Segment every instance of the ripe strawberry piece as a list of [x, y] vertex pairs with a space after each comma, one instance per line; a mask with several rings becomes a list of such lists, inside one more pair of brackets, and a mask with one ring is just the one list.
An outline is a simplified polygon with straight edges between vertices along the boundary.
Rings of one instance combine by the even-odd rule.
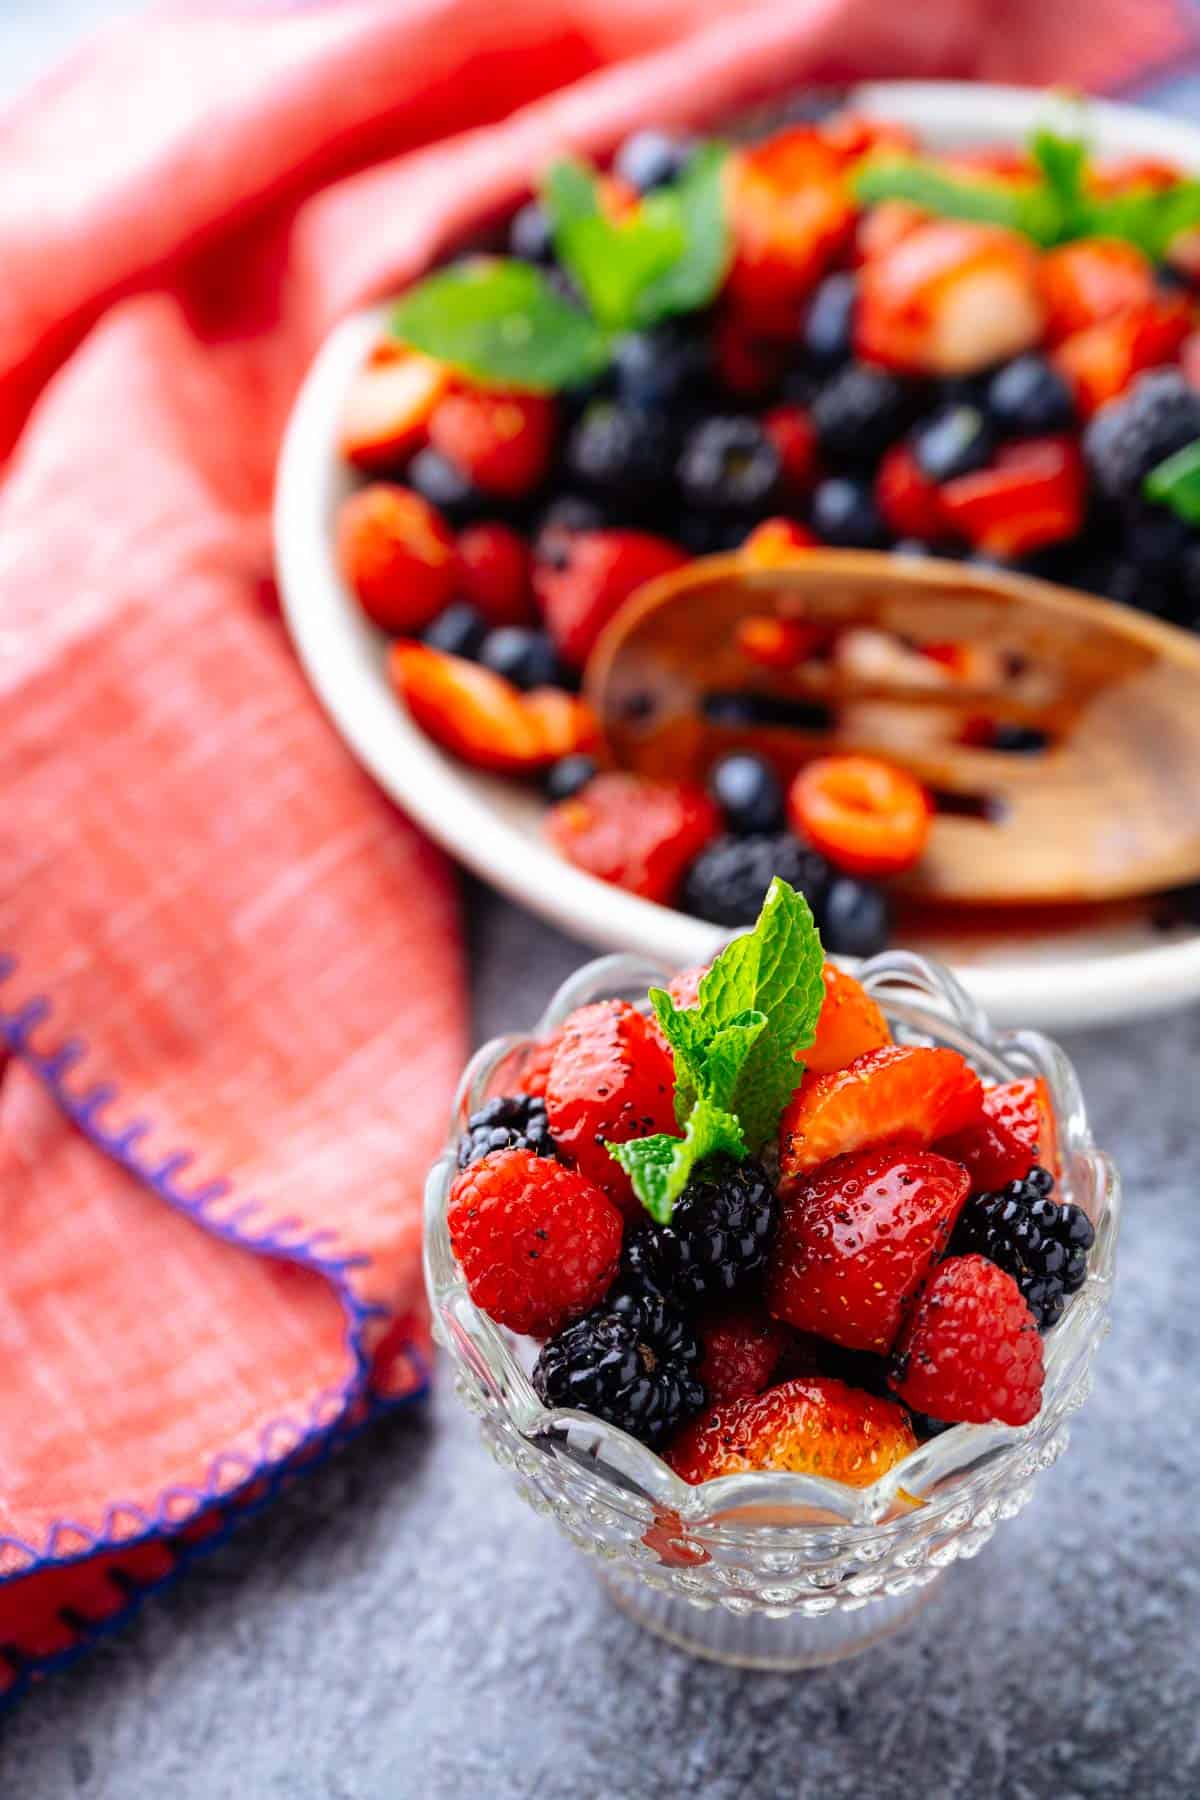
[[1001, 446], [988, 467], [952, 479], [940, 488], [942, 512], [950, 528], [986, 554], [1014, 559], [1042, 546], [1074, 537], [1083, 526], [1087, 487], [1086, 474], [1077, 442], [1064, 436], [1025, 440]]
[[894, 1145], [835, 1158], [795, 1186], [783, 1203], [768, 1266], [767, 1303], [772, 1315], [795, 1327], [851, 1349], [884, 1354], [897, 1338], [906, 1306], [944, 1250], [969, 1191], [969, 1178], [962, 1166], [930, 1151], [908, 1151]]
[[947, 1422], [1024, 1424], [1036, 1417], [1040, 1407], [1044, 1373], [1042, 1341], [1034, 1319], [1011, 1275], [980, 1255], [948, 1258], [938, 1269], [914, 1309], [893, 1353], [888, 1385], [916, 1411]]
[[600, 739], [599, 724], [589, 702], [560, 688], [544, 687], [523, 695], [523, 710], [537, 737], [541, 761], [551, 763], [573, 754], [590, 752], [596, 748]]
[[616, 1276], [624, 1227], [618, 1210], [584, 1175], [521, 1147], [495, 1151], [460, 1172], [451, 1189], [447, 1212], [450, 1240], [474, 1303], [507, 1329], [541, 1337], [550, 1335], [597, 1304]]
[[1140, 250], [1123, 240], [1085, 239], [1061, 246], [1043, 256], [1040, 269], [1041, 288], [1047, 311], [1046, 334], [1052, 343], [1149, 303], [1156, 295], [1153, 267]]
[[1035, 1162], [1055, 1173], [1058, 1167], [1057, 1130], [1050, 1093], [1041, 1077], [1021, 1079], [985, 1090], [982, 1117], [974, 1126], [937, 1144], [938, 1151], [964, 1164], [970, 1175], [973, 1192], [994, 1192], [1010, 1181], [1024, 1179]]
[[762, 425], [779, 456], [786, 486], [794, 498], [809, 494], [817, 476], [817, 435], [810, 415], [804, 408], [794, 405], [780, 405], [764, 414]]
[[551, 1134], [560, 1149], [631, 1219], [643, 1216], [628, 1176], [607, 1152], [604, 1144], [656, 1133], [675, 1133], [673, 1062], [662, 1041], [645, 1017], [625, 1001], [611, 1000], [590, 1004], [572, 1013], [564, 1023], [550, 1066], [545, 1095]]
[[843, 1069], [825, 1074], [805, 1075], [780, 1121], [781, 1196], [790, 1193], [806, 1174], [831, 1158], [885, 1143], [923, 1148], [979, 1121], [984, 1090], [978, 1076], [955, 1050], [938, 1047], [888, 1045], [862, 1054]]
[[1053, 351], [1053, 361], [1072, 389], [1077, 410], [1085, 419], [1125, 391], [1137, 373], [1174, 360], [1192, 327], [1192, 308], [1184, 296], [1158, 296], [1150, 303], [1063, 339]]
[[487, 522], [466, 528], [457, 539], [456, 585], [459, 596], [474, 606], [492, 627], [532, 624], [537, 617], [533, 602], [531, 557], [525, 541], [514, 529], [501, 523]]
[[847, 163], [856, 161], [873, 152], [885, 152], [891, 156], [914, 154], [920, 145], [913, 131], [895, 121], [875, 118], [867, 114], [847, 110], [838, 112], [820, 122], [818, 129], [822, 141]]
[[534, 769], [554, 759], [546, 752], [543, 735], [524, 705], [524, 697], [510, 682], [477, 664], [418, 643], [403, 640], [392, 645], [388, 657], [389, 678], [414, 720], [436, 743], [475, 767], [510, 772]]
[[851, 234], [856, 213], [844, 173], [845, 159], [811, 126], [798, 126], [784, 131], [752, 149], [728, 158], [726, 200], [735, 249], [725, 293], [739, 314], [764, 336], [793, 336], [800, 307]]
[[339, 447], [341, 454], [356, 467], [372, 472], [396, 466], [424, 441], [431, 413], [448, 386], [449, 372], [441, 365], [396, 343], [379, 344], [352, 382], [345, 401], [340, 428]]
[[1036, 256], [1027, 239], [996, 227], [938, 218], [919, 225], [886, 251], [870, 258], [862, 268], [855, 328], [856, 350], [861, 357], [901, 371], [946, 376], [971, 373], [1013, 356], [1039, 342], [1045, 321]]
[[826, 991], [813, 1045], [798, 1054], [809, 1074], [823, 1074], [842, 1069], [861, 1055], [892, 1043], [890, 1029], [879, 1005], [852, 976], [827, 961], [822, 972]]
[[422, 497], [396, 484], [375, 483], [349, 496], [340, 508], [336, 528], [336, 552], [343, 577], [368, 618], [387, 631], [404, 634], [419, 631], [434, 618], [452, 594], [454, 579], [453, 538], [440, 516]]
[[[739, 555], [754, 567], [768, 568], [782, 566], [794, 560], [798, 554], [815, 547], [819, 541], [808, 528], [788, 518], [774, 518], [763, 521], [752, 530], [740, 548]], [[811, 638], [811, 628], [807, 629], [799, 622], [770, 618], [765, 622], [779, 629], [770, 634], [764, 633], [761, 620], [755, 621], [759, 629], [747, 631], [750, 620], [740, 620], [737, 635], [739, 649], [761, 662], [763, 648], [772, 641], [779, 648], [772, 653], [781, 655], [795, 643], [806, 642]], [[795, 623], [799, 630], [791, 633], [787, 628]]]
[[516, 499], [528, 494], [541, 483], [549, 466], [555, 435], [554, 403], [544, 395], [460, 387], [440, 400], [429, 419], [429, 441], [478, 487], [486, 492]]
[[732, 1400], [707, 1410], [682, 1430], [666, 1452], [666, 1459], [684, 1481], [695, 1484], [727, 1474], [755, 1471], [779, 1471], [820, 1476], [857, 1488], [871, 1485], [917, 1446], [907, 1414], [899, 1406], [830, 1377], [807, 1376], [775, 1386], [757, 1397]]
[[[751, 614], [738, 621], [735, 633], [737, 648], [747, 660], [763, 667], [774, 669], [793, 669], [831, 640], [830, 628], [768, 614]], [[754, 566], [772, 567], [789, 562], [802, 550], [813, 547], [816, 541], [806, 529], [789, 521], [767, 521], [753, 533], [740, 553], [747, 557], [753, 539], [758, 538], [757, 554], [749, 553], [749, 559]]]
[[881, 463], [875, 480], [875, 496], [878, 508], [889, 528], [897, 537], [933, 541], [945, 535], [947, 526], [939, 488], [923, 474], [911, 449], [903, 443], [888, 450]]
[[906, 771], [877, 758], [863, 755], [835, 755], [815, 759], [801, 768], [793, 778], [787, 797], [788, 814], [794, 830], [839, 867], [853, 874], [881, 875], [898, 873], [916, 863], [925, 848], [932, 822], [932, 805], [922, 785]]
[[534, 1045], [527, 1054], [519, 1077], [514, 1084], [517, 1092], [544, 1098], [548, 1081], [550, 1067], [562, 1035], [560, 1029], [546, 1039]]
[[560, 565], [539, 564], [534, 576], [535, 590], [548, 627], [563, 659], [581, 668], [604, 627], [635, 590], [647, 582], [684, 565], [688, 559], [677, 546], [651, 534], [634, 531], [602, 530], [579, 533], [567, 540], [565, 561]]
[[860, 264], [884, 256], [903, 240], [927, 222], [928, 214], [906, 200], [885, 200], [869, 208], [860, 216], [855, 233], [854, 255]]
[[600, 772], [577, 794], [551, 808], [544, 821], [545, 834], [565, 858], [588, 873], [663, 905], [671, 900], [687, 866], [721, 828], [718, 809], [702, 789], [688, 784], [654, 780], [626, 772]]
[[743, 1308], [723, 1312], [702, 1322], [699, 1329], [703, 1353], [697, 1373], [713, 1403], [759, 1394], [767, 1387], [782, 1355], [787, 1339], [786, 1331], [764, 1312]]

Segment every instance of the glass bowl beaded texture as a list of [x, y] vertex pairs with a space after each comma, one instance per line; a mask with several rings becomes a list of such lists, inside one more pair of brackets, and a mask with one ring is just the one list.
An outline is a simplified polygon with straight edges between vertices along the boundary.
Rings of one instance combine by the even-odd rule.
[[1055, 1462], [1067, 1445], [1070, 1416], [1089, 1393], [1093, 1360], [1107, 1328], [1121, 1200], [1117, 1171], [1093, 1141], [1075, 1071], [1060, 1047], [1035, 1031], [995, 1030], [948, 971], [911, 953], [895, 951], [866, 962], [859, 978], [884, 1009], [898, 1041], [947, 1045], [963, 1053], [987, 1081], [1042, 1075], [1052, 1095], [1060, 1138], [1060, 1197], [1080, 1204], [1097, 1229], [1087, 1278], [1046, 1340], [1046, 1378], [1041, 1413], [1026, 1427], [957, 1425], [921, 1446], [868, 1488], [854, 1489], [826, 1478], [777, 1473], [733, 1474], [690, 1487], [658, 1455], [620, 1430], [579, 1411], [547, 1409], [528, 1379], [536, 1347], [505, 1332], [473, 1304], [450, 1246], [446, 1217], [457, 1139], [468, 1114], [491, 1095], [511, 1090], [526, 1057], [575, 1007], [610, 996], [644, 1004], [648, 985], [665, 985], [665, 972], [631, 955], [615, 955], [588, 963], [560, 988], [530, 1037], [499, 1037], [476, 1052], [459, 1084], [448, 1147], [429, 1173], [425, 1204], [425, 1268], [436, 1337], [453, 1362], [456, 1393], [477, 1418], [484, 1443], [527, 1503], [594, 1559], [616, 1602], [650, 1630], [697, 1655], [746, 1666], [789, 1670], [837, 1661], [893, 1633], [919, 1610], [933, 1585], [957, 1559], [975, 1557], [1002, 1520], [1015, 1516], [1029, 1501], [1037, 1472]]

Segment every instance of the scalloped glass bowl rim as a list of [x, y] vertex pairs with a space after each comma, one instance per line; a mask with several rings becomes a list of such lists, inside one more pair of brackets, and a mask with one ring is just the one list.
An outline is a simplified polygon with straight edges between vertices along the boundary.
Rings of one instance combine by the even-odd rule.
[[425, 1203], [425, 1274], [437, 1334], [460, 1365], [495, 1394], [520, 1435], [542, 1449], [554, 1440], [579, 1467], [693, 1523], [719, 1524], [728, 1542], [739, 1532], [729, 1513], [741, 1512], [740, 1530], [759, 1534], [769, 1521], [745, 1515], [800, 1511], [806, 1526], [875, 1525], [910, 1513], [914, 1502], [950, 1499], [952, 1483], [991, 1474], [1008, 1455], [1017, 1460], [1079, 1405], [1090, 1362], [1106, 1330], [1120, 1215], [1120, 1183], [1114, 1164], [1094, 1143], [1075, 1070], [1060, 1047], [1042, 1034], [1023, 1030], [992, 1030], [981, 1010], [948, 970], [910, 952], [891, 950], [862, 965], [857, 974], [902, 1034], [962, 1050], [985, 1077], [1002, 1080], [1038, 1073], [1048, 1082], [1058, 1122], [1063, 1191], [1085, 1208], [1097, 1229], [1087, 1280], [1047, 1339], [1044, 1402], [1037, 1418], [1025, 1427], [958, 1425], [924, 1444], [866, 1488], [851, 1488], [832, 1479], [772, 1472], [727, 1475], [693, 1486], [682, 1481], [657, 1454], [616, 1428], [577, 1410], [545, 1408], [534, 1391], [509, 1334], [473, 1305], [450, 1247], [444, 1212], [455, 1171], [454, 1148], [462, 1118], [489, 1090], [496, 1071], [553, 1031], [571, 1010], [592, 1000], [613, 996], [644, 1000], [646, 988], [670, 978], [661, 968], [629, 953], [599, 958], [583, 966], [560, 987], [531, 1034], [494, 1038], [476, 1053], [464, 1072], [454, 1104], [448, 1147], [429, 1172]]

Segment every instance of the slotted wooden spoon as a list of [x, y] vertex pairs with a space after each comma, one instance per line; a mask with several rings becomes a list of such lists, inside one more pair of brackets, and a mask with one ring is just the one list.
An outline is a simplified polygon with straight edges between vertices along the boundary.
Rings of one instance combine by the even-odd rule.
[[[719, 753], [746, 746], [768, 755], [786, 778], [813, 755], [851, 749], [879, 754], [910, 769], [933, 791], [938, 809], [927, 853], [902, 884], [914, 896], [958, 903], [1093, 901], [1140, 894], [1200, 879], [1200, 640], [1127, 608], [1038, 581], [955, 564], [866, 553], [813, 550], [778, 568], [755, 568], [736, 555], [707, 559], [646, 586], [612, 621], [589, 659], [585, 684], [619, 765], [645, 773], [701, 779]], [[796, 657], [788, 667], [765, 667], [745, 647], [766, 635], [793, 641]], [[995, 749], [1017, 729], [1040, 750]]]

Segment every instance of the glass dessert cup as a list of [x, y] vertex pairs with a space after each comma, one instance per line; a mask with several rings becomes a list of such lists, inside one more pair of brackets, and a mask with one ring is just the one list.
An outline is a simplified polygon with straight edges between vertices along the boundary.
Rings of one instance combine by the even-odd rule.
[[1034, 1031], [992, 1031], [980, 1010], [946, 970], [910, 953], [895, 950], [865, 963], [858, 978], [885, 1010], [897, 1041], [948, 1045], [964, 1054], [987, 1081], [1042, 1075], [1053, 1098], [1060, 1140], [1060, 1196], [1081, 1206], [1097, 1229], [1087, 1279], [1045, 1341], [1046, 1378], [1040, 1415], [1026, 1427], [956, 1425], [918, 1448], [871, 1486], [857, 1489], [827, 1479], [782, 1473], [729, 1475], [690, 1487], [652, 1451], [622, 1431], [579, 1411], [544, 1407], [528, 1380], [535, 1347], [503, 1330], [473, 1304], [449, 1243], [445, 1210], [455, 1170], [454, 1146], [465, 1117], [491, 1095], [510, 1090], [526, 1057], [575, 1007], [610, 996], [644, 1003], [647, 985], [664, 985], [668, 974], [636, 957], [619, 954], [588, 963], [562, 986], [530, 1036], [497, 1038], [476, 1053], [459, 1084], [448, 1147], [429, 1173], [425, 1202], [425, 1270], [436, 1336], [454, 1363], [455, 1386], [497, 1464], [510, 1471], [520, 1496], [593, 1558], [617, 1604], [650, 1630], [696, 1655], [744, 1666], [792, 1670], [837, 1661], [891, 1635], [921, 1608], [932, 1587], [955, 1561], [977, 1555], [998, 1525], [1028, 1504], [1037, 1472], [1056, 1461], [1068, 1443], [1069, 1420], [1090, 1392], [1093, 1360], [1107, 1329], [1120, 1210], [1118, 1172], [1093, 1141], [1075, 1071], [1058, 1045]]

